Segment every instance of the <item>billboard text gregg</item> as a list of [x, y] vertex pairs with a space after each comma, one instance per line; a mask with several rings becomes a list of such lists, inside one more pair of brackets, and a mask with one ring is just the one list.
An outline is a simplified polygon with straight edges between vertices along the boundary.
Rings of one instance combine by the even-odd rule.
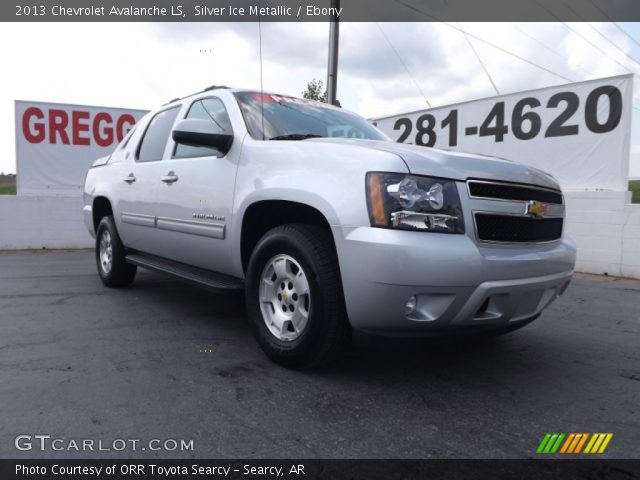
[[46, 194], [79, 195], [86, 170], [96, 159], [110, 154], [127, 133], [146, 112], [141, 110], [23, 101], [15, 101], [17, 186], [19, 195], [37, 195]]

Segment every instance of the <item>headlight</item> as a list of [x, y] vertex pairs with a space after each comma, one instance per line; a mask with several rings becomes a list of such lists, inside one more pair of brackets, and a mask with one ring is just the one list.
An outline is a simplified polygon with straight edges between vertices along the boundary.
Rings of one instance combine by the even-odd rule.
[[457, 188], [454, 181], [439, 178], [392, 173], [383, 173], [369, 172], [366, 179], [368, 208], [371, 226], [445, 233], [464, 233], [464, 222]]

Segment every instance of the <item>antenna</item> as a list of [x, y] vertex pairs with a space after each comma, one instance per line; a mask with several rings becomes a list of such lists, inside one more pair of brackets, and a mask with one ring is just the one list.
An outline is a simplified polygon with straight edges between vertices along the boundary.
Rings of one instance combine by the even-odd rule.
[[260, 95], [261, 117], [261, 121], [262, 139], [265, 140], [264, 121], [264, 99], [263, 76], [263, 68], [262, 45], [261, 20], [261, 17], [259, 14], [258, 18], [259, 34], [259, 45], [260, 67]]

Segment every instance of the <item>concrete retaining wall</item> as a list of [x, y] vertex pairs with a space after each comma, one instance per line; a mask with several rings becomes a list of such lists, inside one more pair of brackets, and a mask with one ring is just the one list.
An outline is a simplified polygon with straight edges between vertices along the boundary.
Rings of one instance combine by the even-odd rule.
[[0, 249], [87, 248], [94, 246], [94, 242], [83, 223], [82, 214], [82, 198], [77, 196], [8, 196], [0, 196]]
[[576, 270], [581, 272], [640, 278], [640, 204], [629, 204], [631, 192], [566, 192], [565, 197], [567, 210], [566, 233], [575, 240], [578, 246], [578, 253]]
[[[577, 271], [589, 273], [640, 278], [640, 204], [629, 204], [631, 192], [566, 192], [565, 196], [567, 211], [566, 231], [578, 244]], [[78, 197], [48, 196], [0, 196], [0, 249], [91, 248], [94, 244], [82, 221], [82, 199]]]
[[640, 204], [625, 205], [625, 213], [626, 217], [623, 230], [622, 245], [621, 275], [627, 277], [640, 279]]

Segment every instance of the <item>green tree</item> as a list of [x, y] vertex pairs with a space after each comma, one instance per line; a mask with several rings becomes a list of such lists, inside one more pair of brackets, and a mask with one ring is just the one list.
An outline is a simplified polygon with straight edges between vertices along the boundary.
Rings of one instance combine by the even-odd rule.
[[308, 82], [306, 91], [302, 92], [303, 98], [309, 99], [322, 102], [327, 102], [327, 92], [323, 88], [323, 84], [322, 80], [318, 80], [314, 78], [312, 81]]

